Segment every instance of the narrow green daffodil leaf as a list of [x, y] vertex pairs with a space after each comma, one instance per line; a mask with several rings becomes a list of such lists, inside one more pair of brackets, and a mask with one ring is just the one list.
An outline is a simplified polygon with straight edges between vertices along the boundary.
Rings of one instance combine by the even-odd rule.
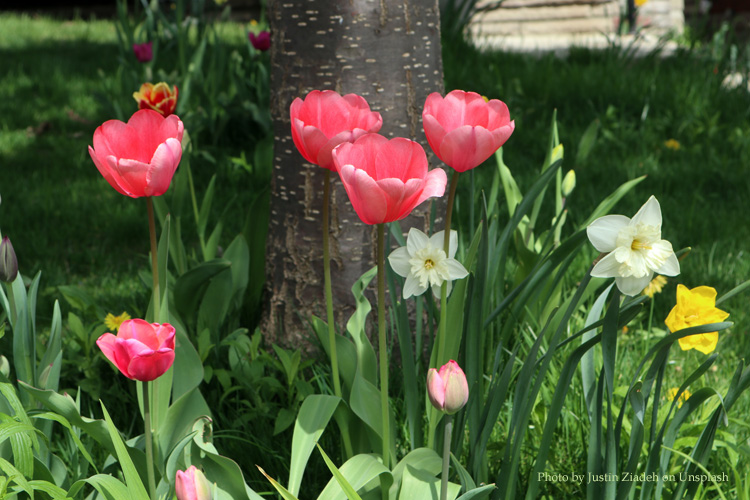
[[280, 494], [284, 500], [299, 500], [285, 488], [265, 472], [261, 467], [256, 465], [258, 469], [266, 478], [276, 490]]
[[334, 477], [339, 484], [349, 500], [361, 500], [361, 498], [335, 465], [325, 453], [318, 443], [316, 445], [330, 471], [331, 471]]

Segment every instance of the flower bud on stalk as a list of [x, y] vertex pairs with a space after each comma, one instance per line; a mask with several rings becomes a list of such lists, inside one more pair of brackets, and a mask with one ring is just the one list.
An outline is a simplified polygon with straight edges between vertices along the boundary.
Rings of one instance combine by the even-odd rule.
[[204, 474], [192, 464], [186, 471], [177, 471], [176, 475], [175, 492], [178, 500], [211, 500], [211, 486]]
[[0, 281], [9, 283], [12, 282], [16, 279], [18, 272], [18, 265], [17, 258], [12, 245], [8, 237], [6, 235], [0, 242]]
[[429, 399], [435, 408], [447, 414], [451, 415], [457, 412], [464, 407], [468, 400], [469, 392], [468, 385], [465, 374], [460, 367], [454, 360], [451, 360], [441, 367], [439, 371], [434, 368], [429, 369], [427, 377], [427, 387]]

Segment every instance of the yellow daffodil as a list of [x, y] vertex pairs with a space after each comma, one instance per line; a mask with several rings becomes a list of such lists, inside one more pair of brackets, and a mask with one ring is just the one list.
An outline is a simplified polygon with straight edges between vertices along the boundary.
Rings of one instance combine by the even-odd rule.
[[116, 316], [111, 313], [107, 314], [104, 320], [105, 325], [111, 330], [118, 330], [120, 325], [125, 321], [130, 320], [131, 316], [126, 312], [124, 312], [118, 316]]
[[[678, 408], [682, 406], [684, 402], [688, 400], [692, 394], [686, 389], [680, 396], [678, 402]], [[673, 387], [668, 390], [667, 397], [670, 401], [673, 401], [677, 395], [679, 388], [677, 387]]]
[[[706, 324], [723, 322], [730, 314], [715, 307], [717, 292], [713, 287], [701, 286], [690, 289], [681, 284], [677, 286], [676, 299], [676, 304], [669, 314], [665, 322], [671, 333], [687, 328]], [[715, 350], [718, 340], [718, 331], [709, 333], [692, 335], [678, 339], [681, 350], [695, 349], [707, 355]]]
[[659, 203], [653, 195], [632, 218], [621, 215], [609, 215], [598, 218], [587, 227], [587, 236], [594, 247], [599, 251], [607, 254], [598, 261], [591, 271], [591, 276], [605, 278], [614, 277], [618, 288], [624, 295], [635, 296], [645, 289], [655, 273], [673, 277], [679, 274], [680, 267], [670, 242], [661, 238], [661, 229], [662, 217]]
[[408, 233], [406, 246], [398, 248], [391, 253], [388, 259], [393, 269], [397, 274], [406, 278], [403, 290], [404, 299], [423, 294], [430, 286], [435, 295], [439, 297], [441, 287], [444, 281], [448, 282], [447, 292], [450, 293], [452, 281], [467, 276], [468, 272], [459, 261], [454, 258], [457, 248], [458, 237], [456, 231], [451, 231], [448, 256], [444, 250], [444, 231], [439, 231], [429, 238], [425, 233], [413, 227]]
[[670, 149], [676, 151], [680, 150], [681, 146], [680, 142], [675, 139], [671, 138], [664, 142], [664, 146], [668, 149]]
[[646, 295], [651, 298], [657, 293], [660, 293], [667, 282], [666, 277], [660, 275], [656, 275], [650, 282], [643, 291], [643, 295]]

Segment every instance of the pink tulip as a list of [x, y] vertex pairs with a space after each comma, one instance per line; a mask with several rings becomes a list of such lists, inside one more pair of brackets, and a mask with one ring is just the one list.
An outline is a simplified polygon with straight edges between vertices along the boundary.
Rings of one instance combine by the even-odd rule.
[[503, 102], [494, 99], [487, 101], [477, 93], [455, 90], [443, 97], [438, 93], [432, 93], [427, 97], [422, 115], [425, 134], [432, 149], [442, 161], [459, 172], [464, 172], [481, 164], [506, 142], [514, 130], [515, 124], [510, 119], [508, 108]]
[[151, 61], [153, 57], [153, 42], [145, 42], [147, 43], [135, 44], [132, 46], [134, 54], [136, 58], [139, 62], [144, 63]]
[[97, 344], [105, 355], [120, 371], [124, 375], [132, 380], [147, 381], [152, 381], [164, 374], [173, 364], [175, 353], [175, 330], [173, 326], [167, 323], [161, 324], [155, 323], [151, 324], [141, 319], [133, 319], [122, 322], [118, 330], [117, 336], [107, 332], [98, 338]]
[[309, 162], [331, 170], [335, 170], [331, 154], [332, 150], [341, 143], [354, 141], [368, 132], [377, 132], [382, 127], [382, 116], [377, 112], [372, 112], [366, 100], [362, 97], [355, 94], [340, 95], [332, 90], [313, 90], [304, 99], [296, 98], [293, 102], [290, 109], [293, 142], [304, 158]]
[[262, 51], [266, 51], [270, 48], [271, 42], [270, 33], [267, 31], [262, 31], [257, 34], [250, 32], [248, 34], [249, 39], [253, 47], [257, 50]]
[[181, 144], [184, 128], [180, 119], [175, 115], [164, 117], [158, 112], [148, 109], [135, 112], [127, 123], [116, 120], [109, 120], [95, 130], [93, 141], [94, 147], [89, 146], [89, 153], [99, 171], [114, 189], [120, 193], [134, 198], [148, 196], [160, 196], [167, 190], [181, 158], [182, 150]]
[[434, 368], [428, 369], [427, 382], [427, 386], [428, 396], [433, 406], [437, 409], [448, 414], [454, 414], [464, 407], [468, 400], [469, 392], [468, 385], [465, 374], [460, 367], [454, 360], [451, 360], [441, 367], [439, 371]]
[[445, 172], [441, 169], [428, 170], [428, 163], [423, 147], [416, 142], [403, 138], [388, 139], [378, 134], [366, 134], [352, 143], [343, 143], [333, 150], [334, 162], [354, 209], [362, 221], [367, 224], [376, 224], [400, 220], [410, 214], [413, 209], [428, 198], [443, 196], [447, 180]]
[[192, 464], [186, 471], [177, 471], [176, 475], [175, 492], [178, 500], [211, 500], [212, 496], [210, 490], [211, 486], [203, 473]]
[[18, 274], [18, 263], [16, 255], [10, 239], [5, 235], [0, 242], [0, 281], [10, 283], [14, 281]]

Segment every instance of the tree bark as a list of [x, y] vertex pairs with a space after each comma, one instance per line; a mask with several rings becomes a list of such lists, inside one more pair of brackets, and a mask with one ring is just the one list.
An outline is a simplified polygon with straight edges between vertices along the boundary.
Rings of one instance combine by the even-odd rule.
[[[274, 176], [272, 181], [271, 214], [266, 256], [267, 296], [262, 327], [267, 340], [295, 345], [307, 332], [306, 322], [312, 314], [325, 318], [323, 279], [321, 218], [323, 171], [320, 167], [306, 163], [291, 140], [289, 109], [294, 98], [303, 97], [312, 90], [332, 89], [342, 94], [355, 93], [364, 97], [374, 111], [380, 112], [383, 118], [382, 134], [388, 137], [407, 137], [422, 143], [431, 162], [435, 163], [421, 126], [421, 113], [427, 94], [443, 91], [438, 0], [270, 0], [268, 12], [272, 37], [271, 58], [271, 110], [274, 123]], [[332, 282], [337, 325], [341, 330], [353, 311], [352, 284], [374, 264], [374, 227], [363, 225], [353, 209], [335, 172], [332, 176], [331, 230]], [[414, 226], [425, 229], [429, 222], [429, 204], [425, 203], [400, 224], [405, 231]]]

